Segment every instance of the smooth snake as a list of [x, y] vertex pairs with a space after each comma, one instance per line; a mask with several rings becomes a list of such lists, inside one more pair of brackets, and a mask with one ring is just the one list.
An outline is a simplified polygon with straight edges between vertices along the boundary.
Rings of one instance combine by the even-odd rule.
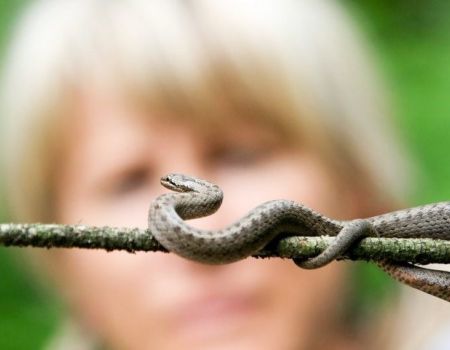
[[[334, 243], [316, 257], [302, 261], [294, 260], [297, 265], [304, 268], [317, 268], [325, 265], [337, 258], [351, 246], [354, 242], [367, 236], [375, 236], [391, 238], [429, 238], [450, 240], [450, 202], [444, 202], [396, 211], [368, 218], [344, 221], [330, 219], [302, 205], [290, 200], [274, 200], [259, 205], [239, 220], [221, 230], [204, 230], [188, 225], [184, 220], [207, 216], [217, 211], [222, 202], [223, 193], [218, 186], [197, 178], [180, 174], [170, 174], [160, 179], [163, 186], [176, 192], [162, 194], [151, 204], [148, 215], [149, 229], [157, 240], [168, 250], [188, 259], [209, 264], [223, 264], [241, 260], [255, 253], [282, 234], [310, 236], [336, 236]], [[450, 272], [427, 269], [408, 264], [399, 264], [386, 261], [375, 261], [379, 266], [394, 278], [413, 287], [450, 302]]]

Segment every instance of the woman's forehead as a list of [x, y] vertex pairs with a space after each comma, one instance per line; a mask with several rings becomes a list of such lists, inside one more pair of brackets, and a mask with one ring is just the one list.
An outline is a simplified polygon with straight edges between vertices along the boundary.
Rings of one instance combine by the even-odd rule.
[[153, 106], [150, 101], [136, 101], [114, 88], [102, 87], [86, 86], [78, 89], [73, 95], [72, 112], [76, 123], [95, 128], [100, 128], [104, 130], [115, 128], [117, 133], [123, 132], [127, 129], [135, 128], [145, 129], [150, 133], [159, 133], [163, 130], [170, 138], [170, 130], [182, 128], [209, 141], [231, 142], [237, 139], [250, 142], [256, 139], [265, 140], [269, 143], [279, 142], [285, 135], [282, 125], [277, 125], [276, 120], [272, 120], [262, 113], [258, 114], [255, 108], [251, 110], [237, 106], [232, 109], [217, 104], [215, 108], [208, 108], [199, 112], [199, 108], [184, 111], [169, 105], [163, 106], [159, 105]]

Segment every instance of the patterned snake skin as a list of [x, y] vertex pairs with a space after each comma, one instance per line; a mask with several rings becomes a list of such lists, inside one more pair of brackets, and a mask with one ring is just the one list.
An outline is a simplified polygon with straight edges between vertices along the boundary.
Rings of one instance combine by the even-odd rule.
[[[337, 236], [333, 244], [318, 256], [305, 261], [294, 261], [300, 266], [306, 268], [317, 268], [330, 262], [347, 250], [351, 244], [365, 236], [372, 236], [406, 238], [429, 238], [450, 240], [450, 202], [443, 202], [389, 213], [365, 219], [346, 221], [332, 220], [296, 202], [285, 200], [276, 200], [267, 202], [255, 208], [240, 220], [221, 230], [214, 231], [197, 229], [185, 223], [184, 220], [201, 217], [215, 213], [222, 203], [223, 193], [219, 187], [206, 181], [180, 174], [171, 174], [161, 178], [161, 183], [164, 187], [180, 193], [170, 193], [161, 195], [150, 206], [148, 220], [149, 229], [157, 240], [168, 250], [188, 259], [209, 264], [219, 264], [228, 263], [243, 259], [256, 252], [282, 233], [301, 234], [305, 236], [317, 236], [322, 235]], [[403, 265], [393, 264], [386, 261], [381, 261], [376, 263], [396, 279], [418, 289], [446, 300], [450, 301], [450, 272], [425, 269], [407, 264]]]

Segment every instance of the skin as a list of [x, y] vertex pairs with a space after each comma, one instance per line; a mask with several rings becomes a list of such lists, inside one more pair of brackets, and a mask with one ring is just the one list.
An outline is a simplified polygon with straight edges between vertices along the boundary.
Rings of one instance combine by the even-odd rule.
[[[78, 320], [102, 339], [111, 349], [286, 349], [358, 349], [357, 344], [340, 336], [338, 307], [343, 297], [346, 269], [344, 263], [335, 263], [316, 271], [302, 270], [290, 261], [249, 259], [228, 265], [210, 266], [188, 261], [171, 254], [155, 253], [126, 253], [60, 249], [42, 253], [49, 273]], [[218, 213], [206, 218], [190, 221], [196, 227], [212, 229], [224, 227], [264, 201], [281, 198], [296, 200], [334, 218], [347, 219], [364, 214], [368, 210], [351, 189], [331, 176], [325, 164], [310, 150], [287, 147], [284, 140], [271, 129], [256, 122], [239, 121], [215, 134], [213, 130], [196, 126], [156, 113], [145, 113], [129, 104], [114, 91], [101, 88], [81, 89], [74, 97], [74, 109], [68, 127], [64, 158], [60, 161], [55, 187], [57, 213], [54, 220], [66, 224], [80, 223], [94, 225], [129, 226], [147, 227], [146, 216], [150, 201], [165, 191], [159, 184], [160, 176], [170, 172], [194, 174], [220, 184], [225, 194], [224, 202]]]

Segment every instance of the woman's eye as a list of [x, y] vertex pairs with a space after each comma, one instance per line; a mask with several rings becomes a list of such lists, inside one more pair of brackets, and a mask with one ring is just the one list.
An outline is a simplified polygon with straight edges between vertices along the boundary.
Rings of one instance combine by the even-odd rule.
[[263, 147], [235, 146], [225, 147], [225, 148], [216, 150], [212, 156], [214, 163], [230, 166], [247, 166], [254, 165], [265, 159], [267, 156], [268, 158], [273, 151], [269, 148]]
[[106, 194], [114, 196], [122, 196], [130, 194], [140, 190], [148, 186], [149, 182], [151, 179], [151, 171], [144, 167], [135, 167], [127, 170], [117, 175], [110, 183], [106, 185]]

